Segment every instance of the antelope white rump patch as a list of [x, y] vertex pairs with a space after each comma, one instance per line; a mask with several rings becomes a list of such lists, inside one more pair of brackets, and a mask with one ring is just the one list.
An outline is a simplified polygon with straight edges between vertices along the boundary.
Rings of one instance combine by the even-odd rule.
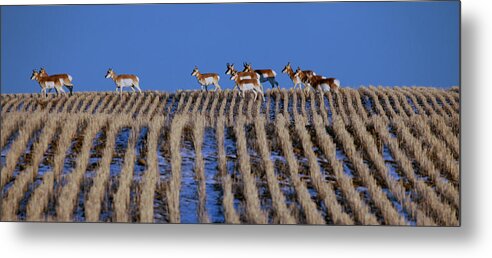
[[329, 92], [330, 90], [330, 86], [327, 84], [324, 83], [320, 85], [321, 88], [323, 92]]
[[208, 77], [206, 78], [205, 79], [205, 85], [209, 85], [214, 83], [214, 81], [213, 77]]
[[119, 80], [119, 86], [122, 87], [129, 87], [133, 85], [133, 80], [131, 79], [123, 79]]

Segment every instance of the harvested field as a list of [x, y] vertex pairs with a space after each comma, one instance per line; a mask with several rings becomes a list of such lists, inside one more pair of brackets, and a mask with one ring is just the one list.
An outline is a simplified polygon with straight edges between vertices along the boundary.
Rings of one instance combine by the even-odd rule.
[[265, 92], [265, 102], [253, 100], [253, 94], [242, 98], [234, 91], [211, 92], [181, 91], [170, 93], [149, 91], [141, 93], [80, 92], [71, 97], [33, 94], [1, 94], [1, 150], [0, 217], [2, 221], [173, 223], [288, 224], [460, 226], [460, 116], [459, 111], [460, 95], [456, 90], [419, 87], [362, 87], [358, 89], [343, 88], [337, 93], [326, 93], [285, 90], [269, 90]]

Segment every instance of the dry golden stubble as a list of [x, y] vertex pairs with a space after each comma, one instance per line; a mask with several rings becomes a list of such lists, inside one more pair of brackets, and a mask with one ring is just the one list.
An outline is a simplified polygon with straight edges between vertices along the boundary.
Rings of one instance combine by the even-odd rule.
[[215, 125], [216, 114], [217, 110], [217, 106], [219, 102], [219, 100], [223, 94], [213, 94], [211, 98], [212, 98], [212, 101], [210, 109], [207, 113], [207, 111], [202, 109], [202, 110], [201, 114], [206, 116], [208, 119], [209, 125], [211, 126]]
[[219, 109], [218, 113], [218, 117], [220, 117], [224, 116], [225, 108], [226, 110], [226, 105], [228, 101], [228, 98], [231, 92], [229, 90], [225, 90], [224, 92], [223, 90], [223, 96]]
[[397, 112], [399, 112], [399, 109], [395, 106], [392, 105], [387, 95], [383, 91], [382, 93], [383, 89], [382, 86], [380, 86], [376, 88], [372, 88], [376, 95], [383, 104], [382, 104], [384, 109], [385, 109], [387, 117], [391, 119], [392, 118], [399, 116], [404, 116], [406, 115], [401, 115]]
[[[60, 107], [55, 109], [55, 111], [59, 112], [63, 112], [64, 109], [66, 112], [74, 113], [78, 112], [80, 108], [88, 97], [88, 94], [81, 93], [77, 93], [72, 96], [66, 97], [65, 98], [67, 99], [65, 103], [62, 107], [61, 105]], [[68, 106], [65, 110], [65, 108], [68, 104]]]
[[[325, 95], [321, 92], [317, 92], [315, 93], [320, 104], [320, 114], [322, 119], [323, 119], [325, 127], [330, 125], [329, 117], [327, 112], [327, 108], [328, 108], [325, 104]], [[314, 115], [313, 118], [314, 120]], [[302, 102], [301, 103], [302, 105]], [[314, 121], [313, 122], [314, 124]]]
[[192, 115], [193, 124], [192, 135], [193, 140], [193, 144], [195, 151], [195, 163], [194, 170], [196, 178], [198, 182], [198, 197], [199, 201], [198, 206], [198, 215], [200, 223], [210, 223], [206, 208], [206, 184], [204, 162], [202, 153], [202, 149], [206, 119], [203, 115]]
[[88, 114], [92, 114], [96, 108], [99, 104], [99, 103], [103, 101], [104, 97], [102, 94], [99, 94], [92, 97], [92, 100], [89, 105], [85, 108], [84, 113]]
[[78, 122], [81, 116], [66, 115], [60, 115], [60, 120], [64, 121], [63, 127], [55, 148], [53, 160], [53, 169], [45, 173], [42, 184], [34, 191], [27, 207], [27, 221], [42, 221], [46, 220], [43, 212], [47, 209], [49, 201], [54, 199], [54, 186], [55, 180], [59, 182], [61, 170], [63, 166], [63, 162], [65, 158], [67, 150], [69, 147], [72, 140], [75, 136], [78, 126]]
[[419, 89], [421, 90], [417, 90], [417, 91], [426, 102], [430, 102], [432, 104], [429, 104], [432, 109], [435, 110], [436, 114], [442, 116], [448, 116], [453, 114], [448, 114], [441, 105], [438, 104], [436, 97], [431, 94], [429, 90]]
[[[399, 168], [412, 185], [411, 187], [416, 195], [417, 201], [423, 208], [429, 216], [433, 215], [432, 217], [442, 225], [456, 225], [459, 223], [455, 216], [456, 212], [448, 203], [442, 202], [436, 192], [419, 177], [415, 173], [412, 164], [412, 162], [400, 145], [399, 141], [395, 138], [390, 136], [388, 130], [388, 124], [378, 117], [373, 118], [374, 127], [377, 133], [383, 140], [390, 150], [391, 153], [397, 163]], [[417, 217], [417, 225], [425, 225], [425, 221], [421, 218]]]
[[256, 143], [257, 148], [262, 160], [262, 164], [264, 168], [267, 180], [269, 190], [271, 194], [272, 198], [272, 204], [280, 224], [296, 224], [295, 218], [291, 215], [289, 210], [286, 205], [285, 197], [280, 188], [278, 179], [274, 171], [274, 165], [270, 157], [270, 153], [267, 139], [265, 129], [265, 119], [263, 116], [259, 116], [255, 122], [255, 131], [257, 136]]
[[[150, 105], [143, 111], [142, 115], [143, 115], [149, 120], [153, 118], [157, 108], [158, 108], [162, 101], [163, 103], [164, 101], [159, 94], [155, 94], [155, 96]], [[165, 96], [164, 97], [165, 99]]]
[[99, 163], [99, 167], [96, 171], [92, 186], [89, 191], [85, 204], [84, 203], [85, 209], [86, 221], [91, 222], [95, 222], [99, 221], [102, 203], [105, 193], [108, 189], [108, 183], [110, 175], [110, 165], [112, 159], [115, 146], [116, 136], [122, 124], [122, 120], [121, 116], [112, 116], [111, 122], [110, 120], [106, 134], [105, 147], [104, 147], [101, 159]]
[[402, 94], [404, 98], [408, 99], [406, 100], [412, 102], [414, 107], [417, 111], [416, 113], [422, 115], [427, 115], [426, 111], [418, 101], [416, 97], [408, 91], [407, 90], [406, 91], [407, 87], [396, 87], [395, 90]]
[[178, 99], [179, 99], [178, 102], [177, 106], [175, 110], [174, 114], [180, 113], [184, 102], [186, 97], [186, 93], [185, 92], [181, 92], [176, 94]]
[[157, 183], [159, 178], [158, 163], [157, 152], [158, 144], [158, 140], [161, 130], [163, 123], [163, 117], [157, 117], [157, 118], [149, 122], [148, 127], [149, 127], [149, 131], [147, 143], [147, 160], [146, 164], [147, 168], [142, 178], [139, 208], [139, 221], [145, 223], [150, 223], [154, 222], [154, 201]]
[[232, 99], [229, 106], [228, 107], [228, 118], [227, 125], [233, 125], [234, 123], [235, 113], [234, 115], [235, 104], [236, 106], [237, 91], [232, 91]]
[[239, 160], [239, 169], [243, 183], [243, 190], [244, 196], [246, 200], [246, 211], [249, 222], [253, 224], [267, 224], [268, 220], [267, 216], [264, 211], [261, 210], [259, 197], [258, 194], [258, 190], [256, 186], [256, 180], [254, 175], [251, 171], [250, 157], [248, 153], [247, 146], [246, 138], [244, 130], [245, 120], [244, 116], [241, 115], [237, 117], [236, 124], [234, 127], [235, 137], [236, 135], [237, 152]]
[[270, 112], [272, 111], [270, 111], [272, 95], [271, 97], [271, 91], [269, 88], [266, 92], [266, 102], [265, 115], [268, 122], [270, 122]]
[[433, 89], [429, 89], [428, 94], [429, 92], [429, 95], [436, 98], [436, 101], [439, 101], [442, 106], [442, 107], [447, 114], [450, 115], [459, 115], [459, 113], [450, 105], [446, 99], [445, 95], [445, 91], [441, 90]]
[[8, 112], [10, 113], [5, 113], [1, 115], [0, 119], [1, 121], [0, 126], [1, 124], [0, 139], [0, 148], [3, 149], [7, 144], [8, 139], [14, 136], [15, 133], [22, 127], [25, 122], [28, 115], [28, 113], [22, 112]]
[[291, 119], [290, 115], [288, 111], [289, 103], [289, 91], [285, 90], [280, 91], [282, 92], [283, 106], [283, 114], [284, 118], [288, 121], [291, 121]]
[[414, 218], [418, 218], [420, 222], [426, 225], [436, 225], [433, 221], [425, 215], [425, 212], [421, 211], [411, 200], [410, 196], [406, 192], [406, 190], [402, 184], [402, 182], [397, 182], [394, 178], [390, 176], [389, 171], [385, 164], [385, 160], [377, 148], [377, 144], [371, 134], [367, 131], [365, 123], [359, 120], [355, 115], [351, 115], [352, 124], [355, 134], [355, 139], [361, 143], [366, 153], [378, 174], [382, 179], [384, 184], [402, 207]]
[[26, 116], [26, 121], [23, 126], [19, 131], [19, 135], [17, 137], [11, 145], [8, 153], [5, 160], [5, 165], [1, 168], [0, 183], [0, 189], [2, 189], [5, 185], [11, 178], [14, 172], [14, 170], [21, 155], [25, 153], [26, 147], [33, 135], [35, 131], [39, 130], [43, 122], [45, 121], [47, 114], [46, 112], [39, 112], [32, 115]]
[[340, 187], [342, 193], [346, 199], [353, 213], [353, 215], [360, 224], [365, 225], [377, 225], [379, 224], [375, 215], [371, 213], [369, 207], [364, 202], [356, 190], [351, 178], [345, 174], [342, 162], [344, 162], [336, 158], [336, 148], [334, 143], [330, 136], [327, 133], [322, 120], [317, 114], [313, 118], [313, 123], [316, 133], [316, 138], [318, 141], [318, 145], [326, 158], [327, 158], [332, 168], [336, 180]]
[[[224, 116], [220, 116], [217, 118], [216, 129], [216, 134], [218, 162], [218, 168], [222, 184], [223, 190], [223, 200], [224, 214], [226, 223], [231, 224], [240, 224], [240, 219], [234, 207], [234, 197], [232, 191], [232, 181], [230, 176], [227, 172], [225, 148], [224, 147], [224, 132], [225, 120]], [[227, 102], [225, 97], [222, 103]]]
[[398, 118], [393, 120], [391, 124], [397, 131], [397, 137], [404, 145], [409, 154], [413, 157], [418, 164], [420, 168], [420, 173], [424, 176], [428, 176], [439, 192], [456, 207], [459, 207], [459, 193], [455, 187], [448, 181], [443, 178], [432, 162], [429, 158], [428, 152], [422, 148], [422, 144], [421, 140], [416, 138], [412, 135], [407, 127], [402, 120]]
[[416, 107], [415, 109], [410, 105], [409, 100], [400, 90], [399, 87], [394, 87], [390, 90], [386, 90], [389, 94], [393, 94], [398, 100], [400, 103], [400, 104], [405, 111], [408, 117], [409, 116], [410, 117], [414, 115], [418, 114], [418, 110]]
[[108, 113], [108, 111], [112, 110], [117, 103], [119, 98], [122, 97], [118, 94], [113, 93], [109, 93], [109, 97], [107, 102], [106, 102], [104, 106], [102, 106], [98, 109], [98, 113]]
[[195, 96], [198, 96], [196, 95], [201, 93], [199, 92], [190, 92], [192, 93], [188, 93], [188, 97], [185, 105], [182, 111], [183, 114], [187, 114], [191, 112], [190, 108], [195, 99]]
[[372, 200], [381, 213], [386, 224], [391, 225], [405, 225], [404, 217], [400, 216], [380, 187], [377, 182], [371, 174], [367, 166], [362, 159], [360, 151], [357, 150], [353, 138], [346, 129], [344, 124], [340, 118], [335, 118], [333, 121], [333, 128], [338, 140], [342, 143], [343, 148], [346, 155], [354, 166], [355, 171], [360, 177], [367, 188]]
[[165, 108], [169, 97], [169, 93], [164, 92], [159, 94], [156, 100], [158, 104], [153, 103], [153, 107], [152, 105], [147, 112], [147, 116], [151, 119], [155, 117], [155, 116], [159, 116], [163, 114]]
[[442, 93], [444, 97], [448, 100], [450, 104], [457, 114], [458, 113], [460, 112], [460, 98], [459, 94], [458, 94], [454, 96], [448, 91], [443, 91]]
[[246, 101], [245, 98], [247, 98], [248, 93], [247, 95], [245, 92], [244, 97], [239, 97], [239, 101], [236, 100], [237, 103], [238, 101], [237, 107], [237, 111], [236, 109], [235, 116], [236, 118], [240, 116], [244, 116], [243, 107], [244, 109], [244, 102]]
[[192, 107], [191, 114], [197, 114], [200, 107], [201, 107], [203, 99], [203, 95], [207, 94], [202, 92], [196, 93], [196, 92], [191, 95], [196, 96], [196, 100], [192, 103]]
[[46, 219], [43, 213], [44, 213], [48, 205], [50, 197], [52, 194], [54, 187], [54, 173], [51, 171], [49, 171], [44, 174], [43, 178], [43, 182], [38, 186], [32, 195], [27, 206], [26, 214], [27, 216], [27, 221], [45, 221]]
[[429, 104], [427, 99], [422, 95], [418, 89], [419, 88], [411, 87], [413, 88], [405, 87], [402, 89], [406, 91], [410, 94], [414, 96], [420, 104], [421, 104], [428, 115], [432, 115], [436, 114], [438, 115], [440, 114], [436, 111], [435, 107], [433, 107]]
[[448, 149], [445, 143], [432, 134], [431, 130], [427, 124], [427, 120], [421, 116], [417, 116], [413, 118], [404, 121], [408, 127], [413, 128], [417, 133], [416, 137], [422, 140], [425, 146], [429, 146], [428, 153], [432, 155], [428, 156], [434, 161], [434, 165], [441, 171], [451, 177], [451, 180], [456, 184], [459, 180], [459, 164], [458, 160], [455, 160], [452, 154], [450, 149]]
[[335, 108], [335, 104], [331, 93], [327, 92], [324, 92], [323, 94], [328, 100], [329, 106], [332, 116], [332, 118], [339, 115], [336, 109]]
[[6, 195], [2, 200], [2, 215], [1, 220], [6, 221], [17, 221], [17, 212], [19, 207], [20, 201], [23, 197], [28, 187], [34, 180], [38, 172], [38, 168], [44, 154], [54, 134], [58, 124], [53, 118], [52, 120], [48, 120], [41, 132], [39, 140], [34, 143], [31, 164], [26, 169], [22, 170], [18, 176], [15, 179], [13, 186], [7, 191]]
[[120, 93], [114, 93], [119, 95], [115, 98], [119, 98], [118, 99], [114, 107], [108, 110], [107, 111], [108, 114], [121, 114], [124, 107], [128, 102], [128, 101], [131, 97], [131, 95], [127, 92], [124, 93], [120, 95], [118, 94]]
[[275, 95], [275, 112], [274, 110], [275, 117], [274, 115], [275, 119], [276, 119], [280, 113], [280, 103], [281, 95], [279, 91], [278, 90], [274, 90], [273, 92]]
[[388, 101], [392, 101], [393, 102], [394, 108], [398, 115], [399, 115], [406, 118], [415, 114], [411, 109], [410, 105], [409, 107], [407, 100], [406, 102], [402, 104], [399, 97], [395, 94], [395, 90], [390, 88], [385, 88], [380, 90], [383, 92], [380, 94], [384, 94], [388, 96]]
[[76, 199], [87, 167], [93, 140], [100, 128], [107, 123], [107, 115], [99, 115], [97, 116], [91, 116], [87, 117], [87, 122], [88, 126], [84, 138], [80, 154], [77, 158], [76, 165], [72, 172], [65, 176], [66, 183], [62, 189], [58, 197], [56, 210], [57, 216], [57, 221], [62, 221], [67, 222], [72, 220], [73, 211], [76, 204]]
[[210, 102], [210, 99], [213, 99], [215, 96], [216, 95], [215, 92], [207, 92], [206, 91], [205, 96], [206, 94], [205, 99], [202, 106], [198, 109], [200, 109], [200, 114], [205, 115], [209, 113], [208, 107]]
[[454, 158], [459, 161], [460, 155], [460, 149], [459, 138], [454, 134], [452, 129], [447, 125], [444, 118], [436, 116], [431, 116], [429, 120], [428, 121], [433, 131], [437, 137], [446, 142], [446, 145], [450, 148], [453, 153]]
[[304, 211], [307, 223], [310, 224], [326, 224], [324, 219], [320, 212], [317, 208], [316, 204], [312, 201], [310, 193], [308, 191], [305, 183], [301, 181], [298, 173], [299, 169], [299, 166], [294, 154], [293, 150], [292, 143], [289, 132], [286, 127], [286, 122], [285, 118], [281, 115], [279, 115], [276, 120], [275, 125], [277, 134], [281, 147], [283, 154], [286, 159], [291, 180], [296, 191], [297, 198], [300, 204]]
[[[140, 118], [139, 120], [133, 122], [130, 136], [124, 158], [124, 162], [118, 180], [119, 184], [116, 192], [114, 195], [114, 221], [119, 222], [131, 222], [130, 212], [129, 208], [130, 202], [130, 195], [131, 187], [133, 180], [134, 167], [136, 156], [135, 147], [139, 136], [140, 130], [142, 126], [142, 122]], [[128, 120], [125, 122], [128, 124]]]
[[155, 94], [151, 92], [144, 92], [143, 95], [143, 100], [140, 104], [135, 111], [136, 112], [132, 115], [139, 116], [144, 116], [145, 111], [148, 109], [153, 101], [154, 98], [156, 98]]
[[375, 93], [374, 92], [375, 87], [371, 86], [369, 88], [365, 87], [362, 87], [359, 89], [363, 95], [366, 95], [371, 101], [374, 107], [373, 107], [376, 114], [380, 116], [387, 121], [389, 120], [389, 119], [384, 109], [381, 105], [379, 99]]
[[181, 155], [180, 150], [182, 134], [184, 126], [188, 123], [189, 118], [187, 115], [183, 115], [179, 114], [174, 117], [171, 124], [170, 142], [171, 160], [171, 178], [169, 182], [169, 185], [166, 189], [166, 195], [168, 199], [169, 213], [169, 218], [171, 223], [180, 223], [179, 195], [181, 188]]
[[[308, 160], [309, 170], [309, 174], [314, 187], [327, 208], [328, 214], [335, 224], [342, 225], [353, 225], [354, 223], [352, 219], [348, 214], [344, 212], [341, 206], [338, 202], [332, 185], [324, 181], [317, 159], [317, 157], [313, 150], [313, 145], [310, 139], [310, 136], [306, 130], [306, 125], [302, 119], [296, 119], [295, 128], [297, 135], [300, 139], [303, 151]], [[315, 111], [312, 115], [317, 115]]]
[[246, 120], [248, 123], [252, 123], [253, 121], [253, 107], [254, 99], [251, 95], [247, 98], [247, 102], [246, 116]]

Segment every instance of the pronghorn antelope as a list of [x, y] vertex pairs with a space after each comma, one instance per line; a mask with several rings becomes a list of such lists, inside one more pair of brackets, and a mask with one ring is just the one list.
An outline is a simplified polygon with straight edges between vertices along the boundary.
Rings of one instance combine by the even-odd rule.
[[[306, 82], [302, 81], [300, 77], [299, 79], [299, 76], [295, 76], [295, 73], [291, 67], [290, 62], [283, 68], [282, 73], [286, 73], [290, 78], [294, 84], [293, 88], [295, 89], [297, 85], [298, 87], [299, 85], [299, 89], [302, 89], [302, 85], [304, 85], [306, 88]], [[303, 71], [304, 75], [316, 75], [313, 71], [309, 70], [305, 70]]]
[[221, 90], [221, 86], [219, 84], [220, 77], [219, 75], [215, 73], [211, 73], [201, 74], [199, 71], [197, 66], [196, 65], [191, 74], [191, 76], [195, 76], [197, 78], [198, 82], [201, 86], [202, 90], [205, 89], [205, 91], [208, 91], [208, 86], [213, 84], [215, 87], [214, 91], [215, 90]]
[[[258, 73], [254, 72], [240, 72], [236, 70], [235, 71], [234, 64], [231, 64], [227, 63], [227, 69], [225, 73], [225, 74], [230, 75], [231, 75], [232, 78], [233, 73], [237, 73], [240, 79], [254, 79], [259, 80], [260, 76]], [[233, 90], [236, 89], [237, 85], [236, 83], [233, 89]], [[262, 90], [263, 92], [263, 87]]]
[[244, 68], [243, 72], [253, 72], [253, 71], [259, 74], [260, 76], [260, 82], [262, 83], [267, 81], [270, 82], [272, 88], [276, 87], [279, 88], [279, 84], [276, 80], [275, 78], [276, 76], [276, 72], [273, 70], [269, 69], [265, 69], [253, 70], [252, 65], [247, 63], [244, 63]]
[[109, 78], [113, 80], [115, 82], [116, 86], [116, 90], [117, 92], [119, 87], [120, 91], [120, 95], [121, 94], [124, 87], [131, 87], [134, 93], [136, 87], [139, 92], [141, 92], [141, 90], [139, 86], [139, 79], [137, 76], [133, 75], [125, 74], [118, 75], [112, 70], [114, 69], [109, 68], [105, 77], [105, 78]]
[[230, 79], [234, 81], [239, 88], [240, 92], [240, 96], [244, 97], [244, 93], [247, 91], [253, 91], [255, 98], [254, 96], [254, 101], [256, 101], [259, 92], [261, 96], [263, 101], [265, 100], [263, 93], [263, 90], [262, 90], [260, 81], [257, 79], [241, 79], [239, 75], [239, 72], [235, 71], [234, 71], [230, 73], [232, 75]]
[[62, 88], [63, 87], [63, 83], [60, 79], [41, 76], [39, 72], [35, 70], [33, 70], [30, 80], [36, 80], [39, 84], [41, 88], [41, 93], [45, 95], [47, 98], [47, 90], [50, 89], [54, 88], [56, 91], [58, 95], [60, 91], [61, 92], [64, 92]]
[[295, 75], [300, 77], [301, 78], [307, 78], [308, 83], [315, 89], [325, 92], [332, 90], [336, 92], [338, 90], [340, 86], [340, 82], [338, 79], [334, 78], [328, 78], [321, 76], [317, 75], [311, 76], [308, 77], [301, 69], [297, 69]]
[[[73, 94], [73, 89], [74, 85], [72, 83], [72, 77], [68, 74], [62, 74], [48, 75], [45, 69], [46, 68], [41, 68], [39, 74], [41, 77], [50, 78], [55, 80], [57, 79], [61, 81], [63, 87], [64, 86], [65, 86], [69, 89], [70, 95], [71, 97]], [[64, 88], [62, 87], [60, 89], [62, 93], [66, 93], [65, 92], [63, 89]], [[57, 92], [58, 93], [58, 89], [55, 89]]]
[[[301, 70], [301, 69], [299, 66], [294, 74], [298, 74], [297, 76], [302, 83], [303, 84], [306, 86], [312, 87], [311, 83], [310, 82], [310, 78], [318, 75], [312, 71], [310, 70]], [[324, 76], [323, 78], [325, 78]], [[309, 87], [308, 89], [310, 89]]]

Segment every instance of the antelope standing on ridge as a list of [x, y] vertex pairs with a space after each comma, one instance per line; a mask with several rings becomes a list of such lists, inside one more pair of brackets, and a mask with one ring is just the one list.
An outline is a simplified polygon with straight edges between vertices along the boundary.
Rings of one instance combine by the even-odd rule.
[[[69, 90], [69, 95], [72, 96], [73, 94], [73, 89], [74, 85], [72, 83], [72, 77], [68, 74], [62, 74], [48, 75], [45, 69], [46, 68], [41, 68], [39, 74], [41, 77], [50, 78], [54, 80], [60, 80], [63, 86], [67, 87]], [[65, 91], [63, 89], [63, 87], [61, 87], [60, 90], [64, 95], [65, 93]], [[55, 88], [55, 91], [56, 89], [58, 94], [58, 89]]]
[[299, 76], [299, 78], [305, 78], [308, 82], [313, 88], [323, 92], [327, 92], [331, 90], [337, 92], [340, 86], [340, 82], [338, 79], [334, 78], [327, 78], [322, 76], [316, 75], [309, 76], [304, 73], [299, 67], [294, 75]]
[[[314, 76], [318, 76], [317, 74], [310, 70], [301, 70], [301, 68], [299, 66], [294, 74], [298, 74], [296, 76], [306, 87], [309, 91], [313, 87], [310, 82], [310, 78]], [[325, 78], [324, 76], [323, 78]], [[298, 72], [300, 73], [297, 73]]]
[[[293, 88], [295, 89], [297, 85], [298, 87], [299, 85], [299, 89], [302, 89], [302, 85], [306, 86], [307, 83], [302, 80], [298, 77], [300, 76], [296, 76], [295, 73], [291, 67], [290, 62], [283, 68], [282, 73], [286, 73], [290, 78], [294, 84]], [[313, 71], [309, 70], [305, 70], [303, 71], [304, 75], [316, 75]]]
[[220, 80], [220, 76], [216, 73], [209, 73], [201, 74], [199, 71], [197, 66], [196, 65], [191, 74], [191, 76], [195, 76], [197, 78], [198, 82], [201, 86], [202, 90], [205, 89], [205, 91], [208, 91], [208, 86], [213, 84], [215, 87], [214, 91], [219, 90], [221, 90], [221, 87], [218, 82]]
[[30, 78], [32, 80], [36, 80], [39, 84], [41, 88], [41, 94], [45, 95], [46, 98], [47, 96], [47, 90], [50, 89], [55, 89], [57, 93], [58, 96], [59, 92], [64, 92], [62, 88], [63, 87], [63, 83], [60, 79], [41, 76], [39, 72], [35, 70], [34, 69]]
[[124, 74], [118, 75], [112, 70], [114, 69], [109, 68], [105, 77], [105, 78], [109, 78], [113, 80], [115, 82], [116, 86], [116, 90], [117, 92], [119, 87], [120, 91], [120, 94], [122, 94], [123, 87], [131, 87], [134, 93], [136, 87], [139, 92], [141, 92], [141, 90], [139, 86], [139, 78], [135, 75]]
[[263, 90], [262, 90], [260, 81], [257, 79], [241, 79], [239, 75], [239, 72], [235, 71], [234, 71], [230, 73], [232, 75], [230, 79], [234, 81], [239, 88], [241, 97], [244, 97], [246, 91], [253, 91], [255, 98], [254, 96], [254, 101], [256, 101], [259, 92], [261, 96], [263, 101], [265, 100], [264, 97]]
[[[258, 73], [254, 72], [240, 72], [236, 70], [235, 71], [234, 64], [231, 64], [227, 63], [227, 69], [225, 73], [225, 74], [233, 76], [233, 73], [237, 73], [239, 79], [254, 79], [259, 80], [260, 76]], [[236, 83], [233, 89], [233, 90], [237, 88], [237, 84]], [[260, 88], [262, 88], [262, 92], [263, 91], [263, 87]], [[261, 87], [261, 83], [260, 85]]]
[[253, 70], [252, 65], [247, 63], [244, 63], [244, 68], [243, 72], [255, 72], [259, 74], [260, 75], [260, 79], [259, 77], [261, 83], [268, 81], [273, 89], [276, 85], [276, 87], [279, 88], [279, 83], [276, 81], [275, 76], [276, 78], [276, 73], [274, 70], [270, 69], [265, 69]]

